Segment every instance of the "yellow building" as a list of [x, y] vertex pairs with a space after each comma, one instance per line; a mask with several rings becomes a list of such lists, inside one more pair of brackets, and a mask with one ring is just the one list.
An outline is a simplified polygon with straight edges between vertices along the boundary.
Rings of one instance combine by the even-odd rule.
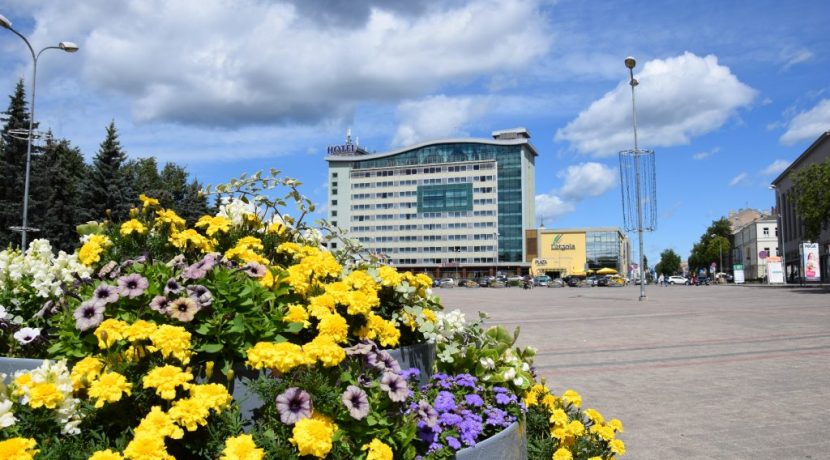
[[526, 234], [527, 244], [526, 261], [531, 263], [531, 271], [535, 274], [547, 274], [552, 277], [585, 276], [586, 272], [610, 268], [624, 275], [629, 272], [630, 252], [630, 243], [626, 235], [618, 228], [604, 228], [542, 229], [527, 230]]

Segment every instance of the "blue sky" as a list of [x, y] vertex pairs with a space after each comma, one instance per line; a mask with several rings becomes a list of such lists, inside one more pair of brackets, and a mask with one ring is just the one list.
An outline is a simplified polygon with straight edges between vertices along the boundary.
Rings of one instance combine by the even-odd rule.
[[[341, 143], [348, 127], [366, 149], [379, 151], [435, 138], [463, 136], [489, 137], [491, 131], [521, 126], [529, 129], [537, 151], [537, 221], [548, 227], [623, 226], [617, 151], [633, 147], [630, 90], [624, 57], [636, 56], [637, 102], [640, 147], [656, 150], [658, 229], [645, 235], [645, 254], [656, 263], [662, 250], [672, 248], [684, 258], [711, 221], [743, 207], [767, 209], [775, 202], [767, 184], [830, 125], [830, 39], [826, 31], [830, 3], [819, 1], [674, 1], [482, 0], [389, 2], [377, 0], [287, 0], [283, 1], [203, 0], [56, 1], [0, 0], [0, 12], [39, 49], [64, 40], [77, 42], [81, 49], [74, 56], [51, 50], [44, 53], [38, 64], [37, 121], [81, 148], [88, 159], [95, 155], [110, 120], [115, 120], [127, 155], [178, 162], [203, 183], [222, 183], [243, 173], [274, 167], [303, 182], [305, 194], [323, 206], [326, 201], [325, 146]], [[11, 94], [18, 78], [31, 76], [31, 61], [21, 40], [0, 29], [0, 94]]]

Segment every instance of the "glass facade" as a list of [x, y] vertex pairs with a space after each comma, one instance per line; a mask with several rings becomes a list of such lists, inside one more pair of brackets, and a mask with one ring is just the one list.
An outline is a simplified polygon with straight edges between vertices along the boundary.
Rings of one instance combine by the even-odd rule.
[[419, 213], [428, 212], [473, 211], [473, 183], [466, 183], [464, 184], [430, 185], [419, 186], [417, 190], [417, 209]]
[[611, 268], [625, 272], [625, 267], [619, 266], [623, 258], [621, 253], [622, 249], [622, 243], [620, 239], [620, 235], [616, 232], [611, 231], [607, 232], [586, 232], [586, 249], [587, 263], [590, 269]]
[[[498, 208], [499, 262], [523, 262], [522, 249], [523, 245], [522, 222], [522, 187], [521, 183], [522, 145], [500, 145], [466, 142], [453, 143], [433, 144], [381, 158], [354, 161], [351, 167], [355, 170], [373, 168], [390, 168], [417, 165], [455, 163], [482, 160], [495, 160], [497, 164], [498, 182]], [[421, 211], [422, 199], [419, 190], [419, 212]]]

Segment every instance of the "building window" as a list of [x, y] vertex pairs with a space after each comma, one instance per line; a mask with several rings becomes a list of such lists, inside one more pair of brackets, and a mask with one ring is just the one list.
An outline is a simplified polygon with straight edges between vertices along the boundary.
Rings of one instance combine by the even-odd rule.
[[764, 236], [768, 236], [770, 235], [769, 228], [770, 227], [763, 227], [763, 234]]
[[335, 195], [339, 192], [338, 191], [335, 187], [333, 190], [332, 188], [332, 194]]
[[337, 201], [338, 200], [332, 200], [331, 203], [332, 206], [336, 206], [338, 204]]
[[332, 174], [332, 178], [336, 178], [338, 177], [338, 173], [337, 172], [333, 172]]
[[332, 214], [330, 214], [334, 217], [337, 216], [337, 210], [332, 210]]

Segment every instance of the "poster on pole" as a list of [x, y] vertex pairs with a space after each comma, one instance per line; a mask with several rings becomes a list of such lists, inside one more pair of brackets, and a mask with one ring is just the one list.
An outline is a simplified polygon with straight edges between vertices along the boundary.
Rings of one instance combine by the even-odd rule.
[[737, 284], [745, 284], [745, 276], [743, 266], [742, 264], [734, 264], [733, 267], [733, 272], [734, 282]]
[[781, 261], [768, 261], [766, 264], [767, 277], [769, 284], [784, 284], [784, 273]]
[[802, 271], [805, 281], [820, 281], [818, 250], [818, 243], [804, 243], [801, 245], [802, 251]]

